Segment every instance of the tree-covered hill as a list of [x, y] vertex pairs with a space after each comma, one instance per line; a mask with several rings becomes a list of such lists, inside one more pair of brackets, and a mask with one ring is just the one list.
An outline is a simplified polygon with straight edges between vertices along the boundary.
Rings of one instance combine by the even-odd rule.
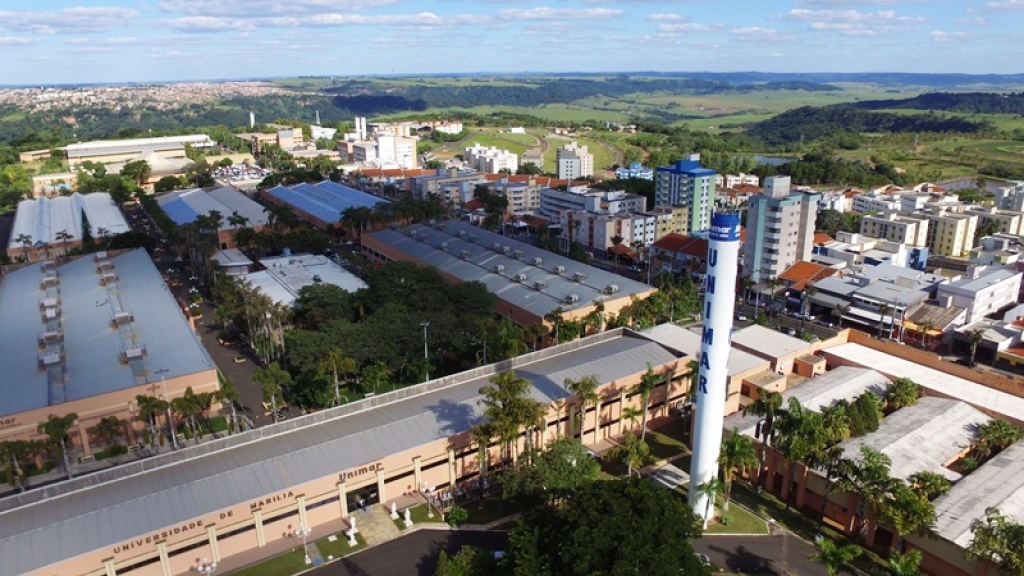
[[1024, 114], [1024, 93], [1007, 93], [973, 92], [963, 93], [936, 92], [922, 94], [913, 98], [903, 99], [870, 100], [848, 104], [847, 106], [863, 110], [906, 109], [944, 111], [967, 113], [1012, 114]]

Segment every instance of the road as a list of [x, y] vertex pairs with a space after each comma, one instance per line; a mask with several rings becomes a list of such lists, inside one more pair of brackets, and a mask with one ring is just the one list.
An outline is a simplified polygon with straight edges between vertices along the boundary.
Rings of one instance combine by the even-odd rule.
[[[452, 554], [464, 545], [473, 545], [492, 550], [504, 550], [507, 546], [507, 535], [500, 532], [454, 532], [430, 530], [423, 530], [396, 540], [373, 548], [315, 570], [313, 576], [433, 576], [439, 551], [443, 549]], [[823, 566], [809, 562], [808, 557], [814, 550], [811, 545], [793, 536], [707, 536], [693, 543], [695, 551], [708, 555], [715, 564], [729, 572], [740, 572], [752, 576], [780, 576], [787, 574], [806, 576], [827, 576]]]

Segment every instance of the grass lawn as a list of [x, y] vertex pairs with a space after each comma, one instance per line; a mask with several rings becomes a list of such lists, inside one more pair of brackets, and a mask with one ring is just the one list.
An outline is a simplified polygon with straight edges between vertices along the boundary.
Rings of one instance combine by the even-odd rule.
[[[711, 521], [704, 533], [709, 534], [759, 535], [768, 535], [768, 525], [767, 521], [748, 510], [731, 502], [729, 512], [723, 512], [721, 507], [724, 501], [720, 496], [716, 500], [718, 519]], [[688, 501], [688, 484], [674, 488], [673, 493], [681, 498], [684, 502]], [[720, 522], [721, 516], [728, 516], [730, 520], [728, 526]]]
[[651, 449], [651, 455], [657, 459], [666, 459], [680, 454], [689, 455], [691, 450], [681, 441], [684, 436], [686, 423], [682, 420], [676, 420], [666, 425], [648, 432], [646, 436], [646, 440]]
[[342, 533], [338, 533], [336, 541], [330, 542], [326, 538], [320, 540], [315, 543], [325, 561], [330, 561], [332, 556], [335, 559], [343, 557], [362, 549], [366, 547], [366, 543], [358, 533], [356, 537], [357, 544], [354, 546], [350, 546], [346, 535]]
[[[420, 504], [410, 509], [410, 517], [414, 524], [429, 523], [444, 523], [439, 513], [434, 512], [433, 517], [430, 517], [428, 508], [426, 504]], [[399, 520], [393, 520], [396, 526], [400, 529], [406, 528], [404, 521], [404, 510], [399, 510]]]
[[486, 499], [481, 502], [474, 502], [466, 503], [463, 507], [467, 510], [468, 514], [467, 524], [482, 525], [496, 521], [522, 511], [520, 507], [496, 497]]
[[310, 567], [304, 563], [305, 554], [300, 548], [275, 557], [260, 563], [232, 573], [235, 576], [291, 576]]

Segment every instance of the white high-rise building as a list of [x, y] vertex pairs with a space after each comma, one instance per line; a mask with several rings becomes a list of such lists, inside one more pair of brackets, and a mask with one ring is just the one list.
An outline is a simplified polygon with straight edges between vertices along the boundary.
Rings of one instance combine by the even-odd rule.
[[556, 157], [558, 178], [571, 180], [593, 176], [594, 171], [593, 160], [593, 155], [588, 152], [587, 146], [580, 146], [576, 141], [561, 147], [556, 150]]
[[464, 160], [477, 170], [482, 172], [495, 174], [506, 170], [513, 175], [519, 168], [517, 155], [507, 150], [499, 149], [495, 146], [487, 147], [475, 143], [472, 147], [465, 148], [463, 156]]
[[790, 176], [772, 176], [765, 180], [763, 193], [754, 195], [750, 198], [747, 219], [747, 237], [744, 246], [743, 272], [756, 282], [777, 277], [799, 260], [810, 260], [813, 247], [814, 229], [820, 195], [800, 192], [790, 192]]

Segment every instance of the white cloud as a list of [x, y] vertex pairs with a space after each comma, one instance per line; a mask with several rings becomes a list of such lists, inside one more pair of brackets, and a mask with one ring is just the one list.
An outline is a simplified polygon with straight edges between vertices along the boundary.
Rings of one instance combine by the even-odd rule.
[[919, 22], [924, 20], [923, 18], [898, 16], [895, 11], [889, 10], [874, 12], [861, 12], [852, 9], [846, 10], [825, 9], [821, 10], [793, 9], [790, 12], [776, 18], [786, 20], [820, 22]]
[[982, 9], [990, 11], [1020, 10], [1024, 10], [1024, 0], [1003, 0], [1001, 1], [996, 1], [988, 2], [982, 6]]
[[137, 10], [117, 7], [83, 7], [79, 6], [51, 12], [26, 12], [0, 11], [0, 29], [27, 31], [50, 34], [70, 32], [100, 32], [122, 25], [126, 25], [140, 14]]
[[686, 21], [690, 19], [679, 14], [671, 13], [655, 13], [653, 14], [649, 14], [645, 19], [649, 21]]
[[789, 33], [772, 28], [750, 27], [734, 28], [729, 31], [737, 39], [748, 42], [790, 42], [796, 39]]
[[957, 19], [957, 23], [968, 24], [973, 25], [979, 27], [983, 27], [988, 26], [989, 22], [986, 18], [980, 17], [975, 17], [971, 18], [963, 18]]
[[951, 42], [964, 40], [970, 38], [969, 34], [962, 32], [949, 32], [936, 30], [930, 33], [929, 37], [934, 42]]
[[205, 0], [160, 0], [159, 7], [166, 12], [178, 13], [193, 16], [222, 16], [245, 19], [260, 16], [293, 15], [352, 12], [364, 9], [396, 4], [396, 0], [219, 0], [215, 1]]
[[499, 19], [516, 20], [555, 20], [578, 19], [598, 19], [618, 17], [622, 15], [623, 11], [619, 9], [597, 8], [587, 8], [583, 9], [573, 8], [562, 8], [539, 7], [530, 9], [507, 9], [499, 10], [498, 15]]
[[301, 16], [253, 18], [246, 19], [205, 16], [184, 17], [170, 20], [169, 25], [177, 30], [185, 32], [211, 32], [231, 30], [245, 30], [259, 28], [335, 27], [356, 25], [361, 26], [379, 25], [412, 28], [439, 28], [472, 24], [477, 25], [493, 22], [492, 17], [472, 14], [441, 16], [428, 12], [414, 14], [370, 15], [327, 13]]
[[6, 47], [27, 46], [35, 43], [35, 40], [31, 38], [21, 37], [0, 37], [0, 47]]
[[811, 6], [858, 6], [881, 5], [889, 5], [901, 3], [907, 0], [806, 0], [801, 4]]
[[657, 27], [657, 31], [663, 33], [696, 32], [713, 32], [724, 27], [720, 24], [711, 25], [699, 23], [687, 22], [679, 22], [681, 23], [662, 24]]

